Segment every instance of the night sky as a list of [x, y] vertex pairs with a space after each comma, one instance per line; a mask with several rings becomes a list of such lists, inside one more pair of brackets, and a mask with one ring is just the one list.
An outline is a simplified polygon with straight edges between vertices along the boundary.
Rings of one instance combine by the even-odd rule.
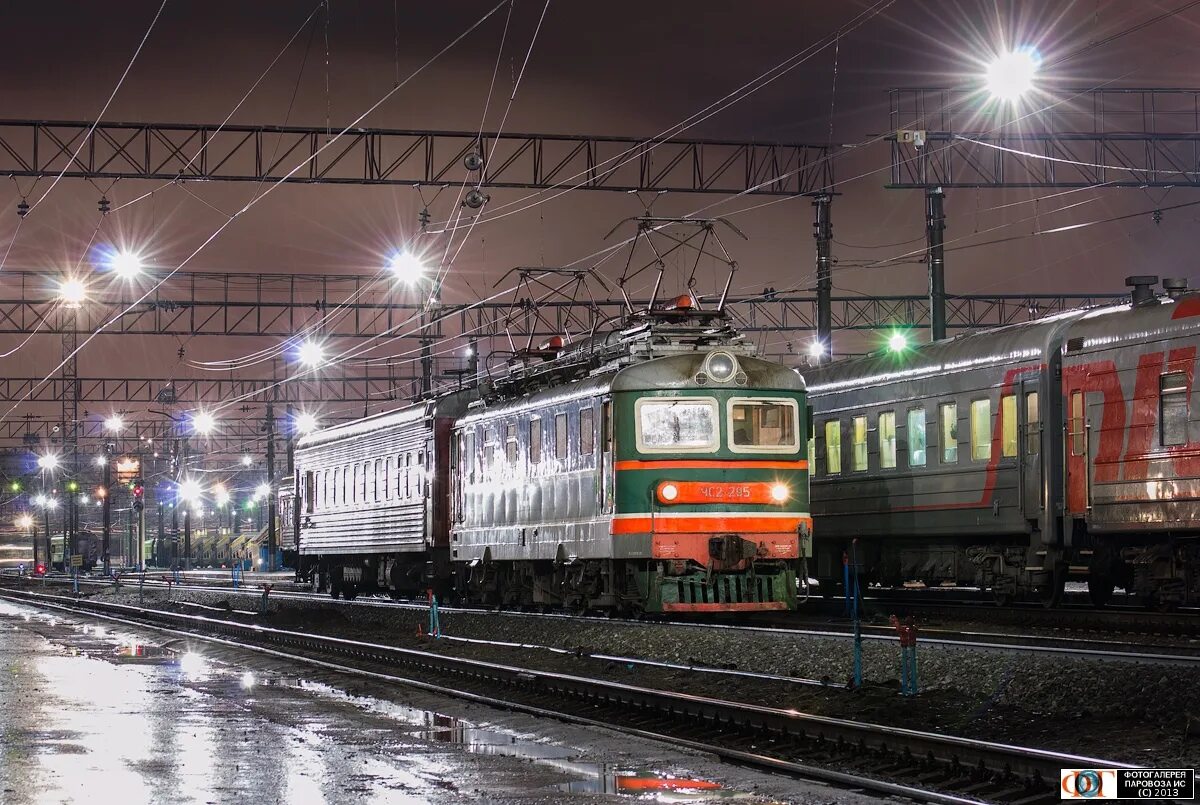
[[[1183, 2], [793, 2], [568, 2], [551, 0], [505, 125], [505, 131], [654, 136], [805, 48], [809, 54], [780, 79], [685, 132], [685, 136], [854, 145], [836, 159], [835, 293], [922, 293], [926, 290], [924, 266], [916, 262], [863, 269], [853, 264], [921, 249], [923, 200], [917, 191], [886, 191], [888, 104], [886, 90], [893, 86], [978, 84], [983, 65], [996, 51], [1033, 44], [1049, 63], [1070, 55], [1040, 79], [1044, 98], [1067, 86], [1194, 86], [1197, 8], [1097, 47], [1090, 46]], [[328, 14], [315, 2], [169, 2], [104, 120], [219, 123], [297, 30], [299, 34], [232, 122], [344, 126], [493, 7], [474, 0], [444, 4], [331, 1]], [[421, 196], [411, 188], [281, 186], [196, 256], [188, 269], [370, 274], [416, 229]], [[130, 0], [117, 4], [58, 2], [6, 4], [6, 78], [0, 84], [0, 106], [8, 118], [95, 120], [159, 7], [159, 0]], [[1169, 212], [1158, 225], [1148, 215], [1085, 230], [949, 254], [946, 285], [951, 293], [1120, 292], [1128, 273], [1194, 276], [1194, 211]], [[485, 129], [498, 127], [543, 9], [542, 0], [517, 0], [509, 20], [507, 4], [363, 122], [366, 126], [478, 130], [500, 53]], [[608, 244], [602, 238], [619, 220], [643, 212], [639, 200], [628, 195], [578, 191], [475, 228], [447, 272], [445, 300], [472, 301], [513, 265], [570, 263]], [[234, 211], [252, 197], [253, 185], [189, 184], [188, 192], [172, 186], [107, 218], [95, 242], [135, 247], [156, 268], [173, 269], [224, 220], [217, 210]], [[1013, 205], [1034, 195], [1029, 191], [957, 190], [947, 195], [947, 240], [958, 246], [989, 238], [975, 233], [1014, 221], [1002, 234], [1016, 235], [1191, 199], [1193, 190], [1099, 189], [1072, 194], [1072, 209], [1051, 213], [1064, 199]], [[740, 265], [735, 292], [814, 288], [811, 206], [802, 198], [744, 212], [766, 198], [734, 198], [713, 208], [745, 230], [750, 240], [726, 242]], [[118, 205], [155, 187], [152, 183], [62, 181], [22, 227], [4, 267], [54, 273], [79, 264], [99, 219], [95, 206], [102, 190]], [[188, 360], [230, 360], [270, 345], [249, 340], [100, 337], [81, 355], [81, 374], [199, 376]], [[58, 363], [59, 338], [38, 335], [0, 364], [9, 376], [41, 376]], [[50, 180], [0, 183], [0, 241], [6, 248], [16, 228], [18, 198], [41, 196]], [[717, 199], [676, 195], [656, 200], [655, 214], [685, 214]], [[429, 205], [435, 221], [453, 214], [454, 190]], [[524, 196], [529, 191], [493, 190], [490, 207]], [[835, 41], [832, 33], [866, 11], [868, 19]], [[440, 252], [446, 244], [431, 234], [419, 242]], [[776, 353], [788, 347], [782, 335], [765, 346]], [[5, 335], [0, 352], [11, 350], [21, 339]], [[864, 339], [846, 337], [843, 349], [862, 348]]]

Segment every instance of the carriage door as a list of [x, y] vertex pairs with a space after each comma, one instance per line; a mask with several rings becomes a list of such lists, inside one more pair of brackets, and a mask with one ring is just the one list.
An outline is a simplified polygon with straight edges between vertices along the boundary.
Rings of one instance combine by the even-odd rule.
[[1021, 460], [1022, 494], [1024, 517], [1030, 520], [1038, 520], [1044, 507], [1044, 491], [1042, 469], [1042, 429], [1039, 400], [1039, 383], [1035, 377], [1021, 382], [1021, 396], [1018, 402], [1018, 414], [1022, 444], [1020, 450]]
[[1067, 470], [1067, 513], [1084, 513], [1090, 504], [1088, 444], [1089, 434], [1086, 413], [1086, 396], [1082, 386], [1068, 389], [1067, 398], [1066, 436]]

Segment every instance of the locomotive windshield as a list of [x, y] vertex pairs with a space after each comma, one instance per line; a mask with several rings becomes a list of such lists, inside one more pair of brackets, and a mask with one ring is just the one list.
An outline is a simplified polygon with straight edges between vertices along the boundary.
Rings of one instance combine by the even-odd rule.
[[741, 399], [730, 400], [730, 447], [736, 451], [793, 452], [798, 448], [797, 436], [798, 428], [798, 406], [794, 401], [774, 399]]
[[717, 411], [716, 400], [709, 398], [644, 398], [637, 402], [637, 439], [639, 450], [653, 452], [682, 451], [714, 451], [718, 442]]

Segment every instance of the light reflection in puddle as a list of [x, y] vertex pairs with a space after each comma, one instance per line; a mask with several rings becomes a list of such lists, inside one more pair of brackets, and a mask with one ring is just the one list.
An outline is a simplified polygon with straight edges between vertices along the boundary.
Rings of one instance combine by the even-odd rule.
[[475, 754], [500, 755], [525, 758], [578, 779], [553, 786], [557, 790], [570, 793], [619, 794], [662, 802], [699, 802], [720, 799], [750, 799], [752, 794], [724, 789], [717, 783], [705, 779], [680, 777], [655, 771], [637, 770], [624, 766], [580, 760], [578, 750], [571, 747], [541, 742], [532, 737], [478, 727], [453, 717], [374, 698], [351, 695], [325, 684], [295, 679], [297, 686], [319, 696], [349, 703], [378, 715], [383, 715], [417, 728], [416, 734], [438, 743], [456, 746]]
[[[227, 680], [248, 693], [259, 686], [296, 688], [321, 698], [339, 701], [412, 727], [410, 735], [477, 754], [519, 757], [558, 771], [572, 780], [552, 786], [555, 790], [575, 794], [616, 794], [644, 801], [680, 803], [755, 798], [751, 794], [728, 790], [709, 780], [677, 776], [657, 771], [581, 760], [578, 749], [539, 741], [535, 736], [479, 727], [452, 717], [375, 698], [354, 695], [325, 684], [283, 674], [260, 674], [214, 661], [195, 651], [178, 651], [97, 627], [77, 627], [82, 633], [111, 644], [101, 652], [81, 652], [78, 647], [67, 646], [69, 653], [96, 655], [116, 665], [177, 665], [187, 682]], [[187, 744], [183, 757], [192, 759], [176, 770], [180, 776], [205, 788], [201, 781], [213, 773], [215, 738], [208, 726], [193, 725], [186, 736], [175, 736]], [[380, 760], [358, 758], [361, 773], [383, 784], [420, 787], [422, 775], [413, 765], [414, 758], [406, 758], [411, 772], [397, 779], [397, 768]], [[324, 788], [318, 781], [304, 774], [290, 775], [284, 785], [290, 795], [304, 797]], [[136, 763], [148, 757], [149, 745], [139, 741], [126, 756]], [[34, 614], [36, 620], [57, 628], [61, 619]], [[295, 746], [302, 756], [320, 746], [317, 733], [307, 736], [317, 742], [313, 747]], [[427, 770], [433, 778], [442, 776], [433, 768]], [[31, 619], [27, 612], [19, 613], [25, 622]], [[319, 765], [318, 753], [309, 759]], [[310, 724], [319, 735], [319, 723]], [[7, 608], [0, 604], [0, 615]], [[76, 626], [68, 619], [64, 625]]]

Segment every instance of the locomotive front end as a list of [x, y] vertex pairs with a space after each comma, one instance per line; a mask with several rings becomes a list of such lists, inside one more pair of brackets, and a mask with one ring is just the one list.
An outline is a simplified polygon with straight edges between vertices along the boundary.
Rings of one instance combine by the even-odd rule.
[[623, 554], [649, 557], [636, 581], [648, 612], [732, 612], [794, 609], [797, 601], [797, 576], [811, 552], [811, 519], [808, 506], [807, 420], [803, 380], [792, 370], [779, 364], [723, 350], [659, 358], [623, 371], [612, 388], [616, 434], [614, 540]]

